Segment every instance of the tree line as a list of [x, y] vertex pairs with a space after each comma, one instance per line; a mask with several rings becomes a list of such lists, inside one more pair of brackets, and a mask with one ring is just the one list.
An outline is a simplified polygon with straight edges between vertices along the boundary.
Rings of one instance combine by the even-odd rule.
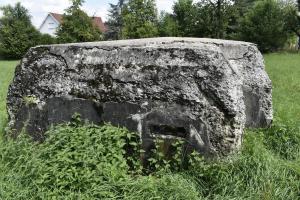
[[167, 36], [188, 37], [201, 37], [236, 40], [241, 40], [256, 43], [261, 51], [265, 52], [274, 51], [282, 48], [289, 40], [293, 39], [295, 44], [296, 36], [300, 37], [300, 0], [298, 2], [278, 0], [203, 0], [196, 2], [192, 0], [178, 0], [174, 3], [171, 13], [162, 12], [158, 14], [156, 9], [155, 0], [119, 0], [117, 4], [111, 4], [109, 12], [110, 14], [107, 23], [109, 31], [106, 34], [106, 39], [122, 39], [152, 37], [160, 36], [161, 37]]
[[56, 39], [46, 34], [42, 34], [32, 25], [28, 10], [18, 3], [13, 6], [10, 5], [1, 7], [3, 15], [0, 19], [0, 57], [14, 59], [22, 57], [30, 47], [44, 44], [63, 43], [126, 39], [173, 36], [176, 37], [202, 37], [223, 39], [240, 40], [256, 43], [261, 51], [265, 52], [274, 51], [283, 48], [286, 43], [291, 40], [293, 44], [298, 36], [300, 39], [300, 0], [298, 2], [278, 0], [203, 0], [196, 2], [192, 0], [177, 0], [172, 7], [172, 13], [163, 12], [158, 13], [155, 0], [120, 0], [115, 4], [110, 4], [108, 20], [106, 24], [108, 31], [102, 34], [92, 23], [91, 18], [80, 8], [85, 0], [72, 0], [72, 5], [65, 10], [61, 24], [58, 29]]

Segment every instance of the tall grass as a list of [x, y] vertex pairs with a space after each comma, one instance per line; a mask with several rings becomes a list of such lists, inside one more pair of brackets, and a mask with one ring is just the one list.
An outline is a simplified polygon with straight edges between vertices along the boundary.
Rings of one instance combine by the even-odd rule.
[[[263, 199], [267, 200], [280, 199], [300, 199], [300, 90], [300, 54], [270, 54], [265, 56], [267, 70], [273, 83], [273, 99], [275, 114], [275, 120], [273, 126], [269, 129], [246, 130], [241, 151], [235, 155], [216, 161], [205, 162], [201, 159], [196, 160], [189, 169], [168, 170], [161, 166], [149, 175], [142, 173], [139, 166], [133, 168], [128, 163], [138, 163], [138, 157], [128, 157], [123, 146], [129, 143], [126, 139], [129, 131], [107, 125], [100, 127], [92, 125], [61, 125], [48, 131], [49, 138], [42, 144], [34, 144], [23, 135], [17, 140], [0, 141], [0, 199], [175, 199], [218, 199], [222, 200], [243, 199]], [[1, 82], [6, 79], [0, 89], [1, 95], [0, 112], [2, 127], [6, 117], [5, 110], [5, 97], [7, 84], [11, 78], [7, 74], [11, 74], [14, 63], [4, 62], [7, 66], [4, 71], [0, 71]]]
[[273, 100], [275, 115], [275, 120], [276, 120], [285, 124], [289, 124], [291, 123], [295, 125], [300, 126], [300, 67], [300, 54], [275, 53], [273, 54], [268, 54], [264, 56], [267, 71], [272, 81], [273, 87]]
[[18, 62], [19, 61], [0, 61], [0, 134], [2, 135], [4, 127], [5, 127], [7, 118], [6, 109], [6, 98], [8, 86], [13, 77], [14, 69]]

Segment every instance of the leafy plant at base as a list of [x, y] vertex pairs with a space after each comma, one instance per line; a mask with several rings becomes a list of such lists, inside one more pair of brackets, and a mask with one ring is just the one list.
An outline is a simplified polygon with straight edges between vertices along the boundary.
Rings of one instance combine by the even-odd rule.
[[160, 173], [164, 171], [181, 172], [191, 169], [197, 165], [199, 167], [203, 162], [203, 157], [199, 153], [194, 150], [188, 149], [190, 148], [185, 140], [180, 138], [170, 139], [166, 140], [166, 139], [157, 138], [154, 140], [155, 146], [151, 151], [151, 155], [148, 159], [149, 166], [145, 166], [149, 169], [147, 173], [155, 173], [159, 172]]
[[[140, 156], [139, 147], [140, 142], [137, 134], [131, 133], [124, 129], [113, 127], [109, 125], [98, 126], [90, 124], [84, 124], [79, 115], [74, 115], [72, 123], [57, 126], [52, 128], [47, 133], [47, 138], [45, 142], [41, 144], [34, 144], [26, 135], [21, 134], [17, 140], [12, 140], [8, 138], [5, 145], [1, 145], [0, 152], [0, 156], [4, 174], [0, 173], [0, 183], [6, 183], [0, 186], [4, 190], [0, 190], [0, 198], [16, 197], [13, 199], [28, 199], [29, 197], [35, 199], [112, 199], [116, 198], [127, 199], [147, 199], [151, 195], [155, 200], [159, 197], [167, 196], [174, 197], [169, 199], [183, 199], [186, 197], [190, 199], [198, 199], [198, 192], [193, 188], [193, 184], [187, 184], [189, 181], [180, 175], [161, 174], [157, 176], [154, 174], [146, 177], [142, 173], [141, 166], [139, 160]], [[24, 191], [15, 196], [16, 191], [23, 191]], [[182, 191], [177, 194], [171, 194], [176, 191]], [[11, 183], [16, 186], [8, 184]]]

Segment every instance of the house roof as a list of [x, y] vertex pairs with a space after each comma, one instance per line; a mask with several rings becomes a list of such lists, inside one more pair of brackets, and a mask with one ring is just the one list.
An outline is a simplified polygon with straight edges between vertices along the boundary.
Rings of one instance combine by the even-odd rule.
[[51, 15], [60, 23], [62, 22], [62, 15], [61, 14], [53, 13], [48, 13]]
[[[107, 30], [107, 29], [102, 20], [101, 17], [90, 17], [94, 26], [98, 28], [101, 32], [106, 32]], [[51, 15], [60, 23], [62, 23], [63, 14], [62, 16], [62, 14], [54, 13], [48, 13]]]

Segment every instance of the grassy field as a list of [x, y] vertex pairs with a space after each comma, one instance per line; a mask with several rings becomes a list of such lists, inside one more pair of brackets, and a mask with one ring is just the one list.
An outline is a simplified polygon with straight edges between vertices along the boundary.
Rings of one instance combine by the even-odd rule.
[[[15, 141], [0, 141], [0, 199], [146, 199], [218, 199], [222, 200], [243, 199], [259, 199], [270, 200], [277, 199], [300, 200], [300, 54], [293, 54], [277, 53], [265, 55], [266, 68], [273, 84], [273, 101], [275, 116], [274, 125], [269, 129], [247, 130], [245, 136], [241, 152], [224, 160], [212, 162], [197, 161], [193, 167], [187, 171], [181, 170], [170, 171], [164, 170], [150, 175], [142, 175], [137, 172], [129, 174], [126, 159], [122, 157], [120, 144], [110, 142], [111, 131], [115, 133], [119, 139], [127, 132], [110, 127], [98, 128], [92, 127], [67, 127], [63, 126], [51, 131], [53, 136], [42, 145], [37, 145], [22, 139]], [[12, 77], [16, 61], [0, 61], [0, 128], [3, 132], [6, 120], [5, 101], [8, 85]], [[100, 140], [96, 136], [99, 130], [105, 137]], [[69, 141], [63, 144], [56, 145], [58, 140]], [[100, 152], [101, 156], [96, 159], [93, 152]], [[86, 164], [78, 165], [84, 156]], [[116, 161], [109, 154], [119, 155]], [[104, 159], [108, 163], [103, 165]], [[72, 149], [75, 144], [76, 150]]]
[[297, 123], [299, 127], [300, 119], [300, 54], [269, 54], [265, 56], [266, 69], [272, 81], [273, 87], [273, 100], [275, 115], [276, 120], [278, 120], [284, 123]]
[[7, 117], [6, 112], [6, 99], [8, 86], [11, 81], [13, 77], [14, 71], [15, 66], [17, 65], [18, 61], [0, 61], [0, 131], [2, 132], [6, 122]]

